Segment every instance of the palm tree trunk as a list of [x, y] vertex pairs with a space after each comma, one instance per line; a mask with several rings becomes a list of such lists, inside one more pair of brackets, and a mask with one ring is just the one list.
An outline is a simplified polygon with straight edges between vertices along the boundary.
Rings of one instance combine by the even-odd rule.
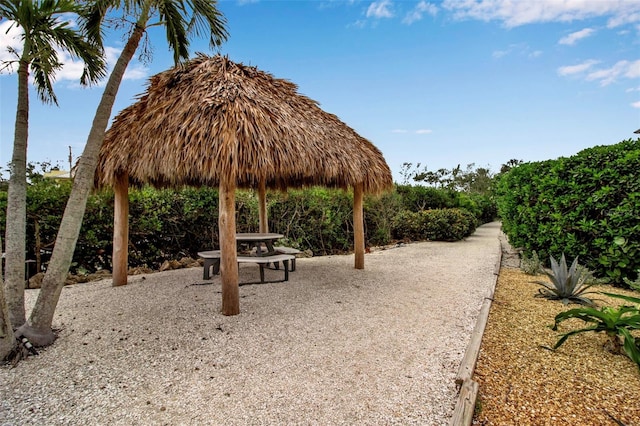
[[18, 75], [18, 97], [13, 150], [7, 202], [6, 227], [5, 281], [6, 297], [11, 323], [17, 328], [26, 322], [24, 302], [25, 276], [26, 224], [26, 163], [28, 132], [29, 101], [28, 94], [28, 62], [23, 58], [19, 62]]
[[6, 302], [4, 294], [4, 283], [0, 279], [0, 362], [5, 360], [16, 346], [16, 340], [9, 316], [8, 308]]
[[71, 193], [65, 209], [48, 268], [43, 280], [41, 289], [29, 321], [19, 329], [19, 333], [25, 336], [36, 346], [45, 346], [50, 344], [56, 339], [51, 328], [56, 307], [69, 270], [82, 223], [87, 201], [94, 182], [94, 176], [100, 150], [116, 96], [125, 71], [137, 48], [144, 32], [146, 20], [141, 24], [136, 25], [110, 76], [97, 109], [87, 142], [79, 161]]
[[[4, 291], [4, 281], [0, 275], [0, 361], [5, 360], [16, 346], [16, 342], [8, 311]], [[1, 241], [0, 237], [0, 246], [2, 246]]]
[[37, 274], [41, 271], [42, 263], [42, 259], [41, 252], [42, 246], [40, 232], [39, 220], [36, 218], [34, 221], [35, 245], [36, 269], [35, 269]]

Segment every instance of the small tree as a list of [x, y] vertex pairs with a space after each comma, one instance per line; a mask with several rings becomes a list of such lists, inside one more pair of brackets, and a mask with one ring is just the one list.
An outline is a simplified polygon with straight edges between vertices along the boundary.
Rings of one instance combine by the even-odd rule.
[[26, 321], [24, 305], [26, 218], [26, 168], [29, 104], [28, 92], [29, 72], [33, 74], [33, 80], [41, 102], [57, 104], [57, 99], [53, 90], [53, 76], [63, 65], [59, 60], [55, 47], [68, 51], [72, 57], [81, 59], [85, 63], [81, 81], [82, 85], [95, 82], [105, 75], [105, 64], [102, 58], [102, 50], [96, 39], [86, 39], [83, 26], [82, 31], [72, 30], [68, 21], [63, 19], [60, 15], [72, 13], [82, 19], [85, 9], [81, 4], [70, 0], [45, 0], [41, 1], [0, 1], [0, 19], [9, 19], [22, 30], [22, 53], [9, 49], [15, 55], [17, 60], [3, 63], [3, 67], [10, 67], [14, 62], [18, 62], [18, 95], [12, 161], [11, 160], [6, 223], [6, 253], [5, 257], [6, 295], [11, 320], [14, 326], [21, 326]]
[[[93, 181], [99, 153], [118, 90], [126, 69], [137, 49], [147, 28], [160, 25], [164, 26], [169, 45], [174, 54], [174, 62], [189, 59], [189, 34], [201, 35], [207, 33], [212, 48], [218, 46], [227, 38], [224, 18], [217, 9], [215, 1], [193, 0], [131, 0], [127, 1], [99, 0], [91, 3], [92, 7], [87, 27], [93, 36], [99, 38], [102, 24], [108, 11], [119, 8], [123, 14], [122, 23], [133, 23], [129, 37], [122, 52], [115, 65], [106, 85], [95, 115], [85, 148], [79, 162], [72, 190], [61, 223], [48, 269], [43, 280], [41, 289], [29, 321], [20, 328], [19, 332], [29, 338], [34, 345], [43, 346], [51, 344], [56, 337], [51, 329], [54, 314], [72, 259]], [[158, 22], [151, 22], [156, 17]]]

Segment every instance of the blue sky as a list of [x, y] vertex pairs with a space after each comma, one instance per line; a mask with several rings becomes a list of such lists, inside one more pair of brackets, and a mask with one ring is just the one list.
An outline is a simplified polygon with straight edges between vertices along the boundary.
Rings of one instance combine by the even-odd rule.
[[[432, 170], [471, 163], [497, 171], [509, 159], [535, 161], [571, 155], [587, 147], [612, 144], [637, 136], [632, 133], [640, 127], [640, 0], [569, 0], [307, 1], [229, 0], [218, 3], [227, 20], [230, 37], [220, 50], [232, 60], [254, 66], [297, 84], [301, 93], [318, 101], [324, 110], [335, 114], [360, 134], [373, 142], [383, 153], [398, 182], [403, 162], [420, 163]], [[75, 158], [81, 154], [102, 89], [78, 87], [78, 66], [70, 63], [58, 76], [55, 88], [60, 106], [41, 105], [32, 91], [28, 161], [59, 161], [64, 168], [70, 145]], [[121, 87], [113, 110], [114, 115], [135, 101], [136, 96], [144, 91], [147, 77], [173, 66], [163, 33], [157, 28], [148, 31], [154, 58], [149, 62], [133, 61]], [[0, 74], [0, 165], [5, 166], [11, 159], [17, 90], [16, 74]], [[15, 43], [6, 32], [9, 23], [3, 20], [0, 24], [0, 59], [7, 59], [6, 47]], [[121, 35], [111, 35], [107, 40], [109, 56], [113, 62], [123, 44]], [[192, 42], [192, 52], [211, 53], [205, 39]]]

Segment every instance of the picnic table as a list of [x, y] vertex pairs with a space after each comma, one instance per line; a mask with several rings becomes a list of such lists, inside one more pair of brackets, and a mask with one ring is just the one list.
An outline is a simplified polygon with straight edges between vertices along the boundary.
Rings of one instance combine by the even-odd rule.
[[[236, 233], [236, 241], [239, 246], [245, 244], [256, 248], [256, 256], [271, 256], [276, 254], [273, 244], [275, 241], [284, 237], [284, 235], [275, 233]], [[266, 251], [263, 251], [263, 244], [266, 249]]]
[[[288, 281], [288, 273], [295, 270], [295, 253], [300, 251], [287, 247], [274, 247], [273, 243], [279, 239], [284, 237], [284, 235], [275, 233], [236, 233], [236, 240], [238, 248], [237, 263], [257, 263], [260, 268], [260, 282], [264, 284], [264, 268], [273, 263], [275, 269], [279, 269], [279, 262], [282, 262], [284, 267], [284, 281]], [[221, 250], [208, 251], [198, 252], [199, 256], [204, 259], [204, 264], [203, 279], [210, 279], [210, 270], [213, 266], [213, 274], [219, 274]], [[244, 245], [250, 246], [250, 252], [247, 256], [241, 252], [241, 247]], [[282, 249], [286, 249], [283, 253]]]

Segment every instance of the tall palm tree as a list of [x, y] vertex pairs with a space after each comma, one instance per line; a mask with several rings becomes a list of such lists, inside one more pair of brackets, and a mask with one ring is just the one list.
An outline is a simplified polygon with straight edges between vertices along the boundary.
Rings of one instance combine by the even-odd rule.
[[94, 11], [87, 27], [93, 30], [92, 35], [99, 37], [102, 25], [107, 13], [115, 9], [122, 11], [122, 22], [132, 22], [132, 27], [126, 44], [112, 71], [97, 109], [91, 129], [83, 152], [78, 164], [71, 194], [66, 206], [47, 271], [43, 280], [41, 289], [29, 321], [19, 328], [18, 333], [28, 337], [35, 346], [43, 346], [51, 344], [56, 338], [51, 328], [54, 314], [70, 265], [82, 222], [88, 197], [92, 186], [99, 153], [118, 89], [127, 66], [135, 53], [147, 28], [154, 26], [164, 26], [168, 43], [176, 64], [189, 58], [189, 36], [207, 34], [211, 47], [218, 47], [227, 38], [226, 21], [216, 6], [217, 2], [209, 0], [132, 0], [126, 1], [98, 0], [91, 3]]
[[[5, 298], [4, 285], [4, 281], [0, 273], [0, 361], [1, 361], [7, 358], [16, 345], [15, 337], [9, 316], [8, 309]], [[1, 241], [0, 237], [0, 246], [2, 246]]]
[[29, 103], [28, 85], [30, 72], [38, 95], [41, 102], [57, 104], [57, 99], [53, 90], [53, 79], [56, 72], [64, 65], [59, 61], [57, 49], [69, 52], [73, 58], [80, 58], [84, 63], [84, 70], [81, 79], [81, 84], [89, 84], [97, 81], [106, 75], [106, 66], [102, 58], [103, 51], [98, 38], [87, 38], [82, 25], [80, 30], [72, 28], [66, 17], [67, 14], [81, 19], [86, 9], [76, 2], [69, 0], [13, 1], [0, 1], [0, 19], [7, 19], [22, 30], [22, 53], [9, 49], [16, 56], [16, 60], [7, 62], [3, 66], [11, 66], [13, 61], [18, 63], [18, 94], [13, 151], [10, 172], [6, 221], [5, 294], [7, 300], [11, 321], [14, 327], [22, 325], [25, 321], [24, 296], [25, 272], [26, 220], [26, 164], [28, 133]]

